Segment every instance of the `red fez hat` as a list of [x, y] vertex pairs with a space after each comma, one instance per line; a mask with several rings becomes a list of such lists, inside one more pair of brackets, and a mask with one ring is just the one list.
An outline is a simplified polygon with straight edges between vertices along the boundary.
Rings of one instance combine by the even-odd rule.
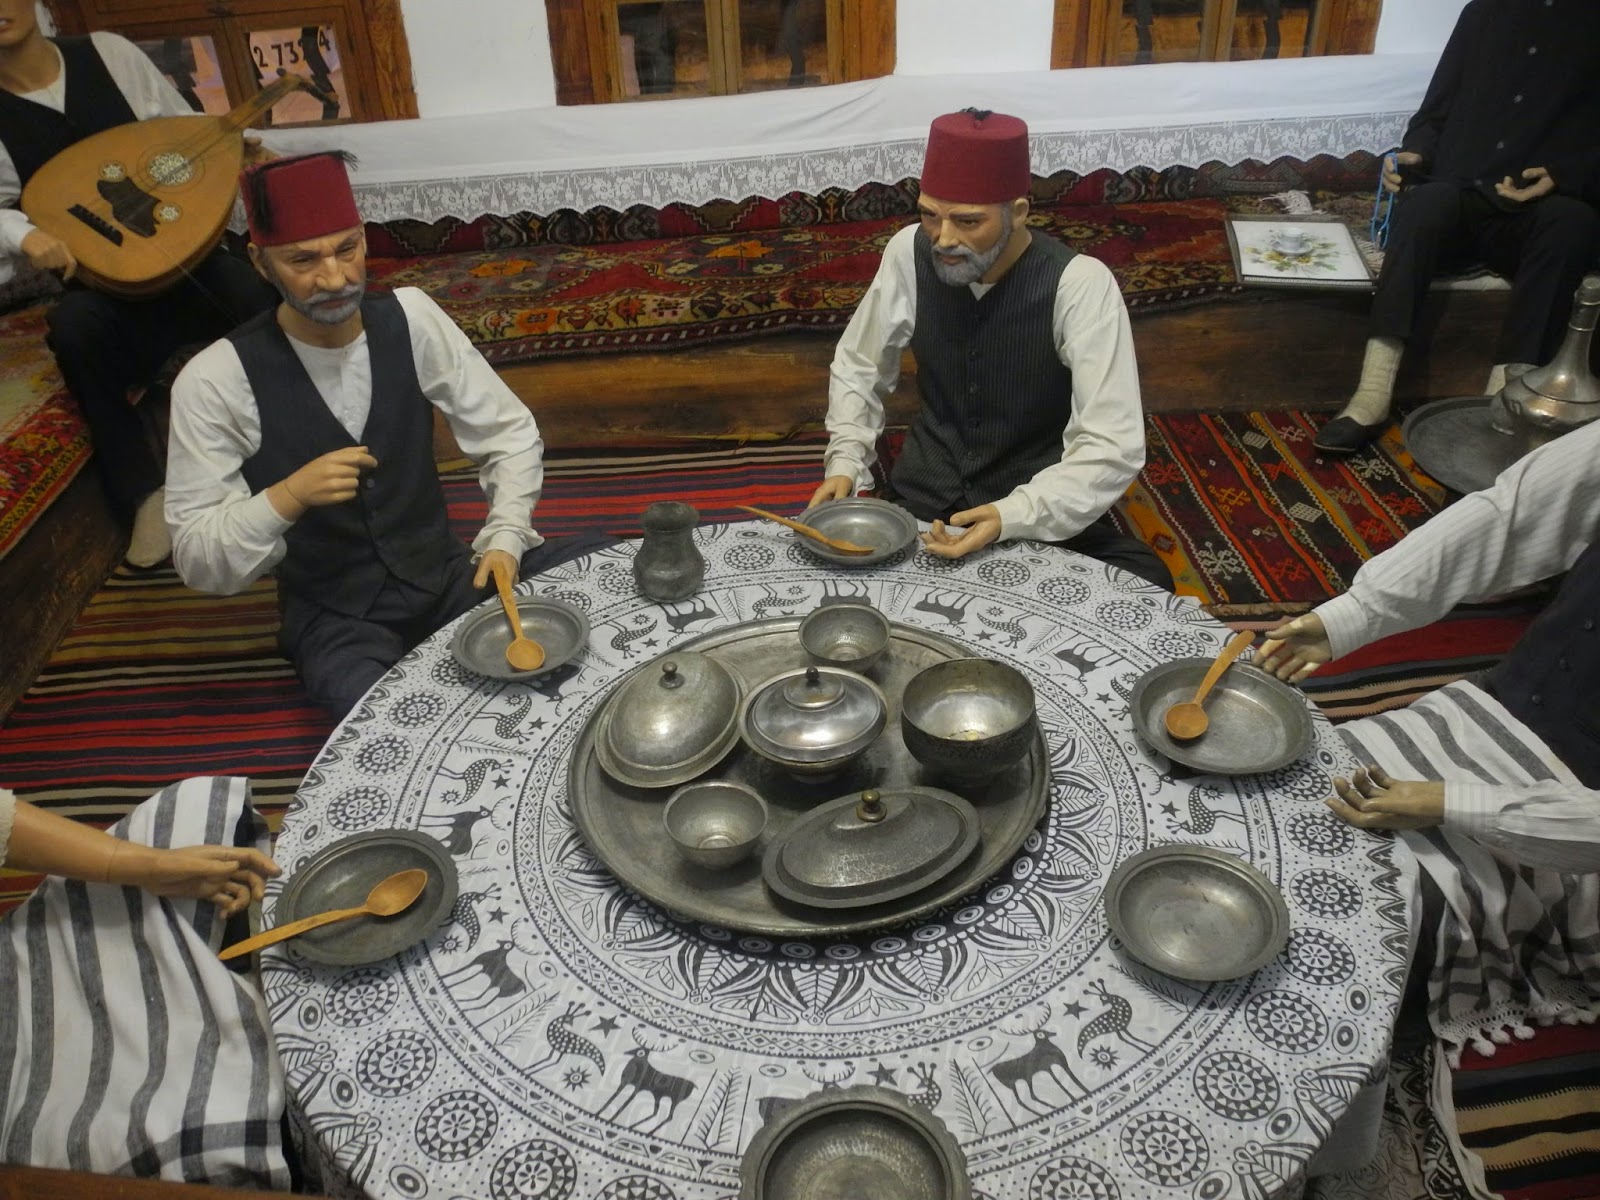
[[324, 152], [300, 156], [274, 159], [248, 169], [243, 173], [241, 190], [251, 239], [257, 246], [277, 246], [322, 237], [362, 225], [347, 172], [348, 155], [338, 152]]
[[1021, 118], [971, 108], [937, 117], [931, 125], [920, 189], [933, 198], [952, 202], [982, 204], [1003, 203], [1029, 195], [1031, 179], [1027, 126]]

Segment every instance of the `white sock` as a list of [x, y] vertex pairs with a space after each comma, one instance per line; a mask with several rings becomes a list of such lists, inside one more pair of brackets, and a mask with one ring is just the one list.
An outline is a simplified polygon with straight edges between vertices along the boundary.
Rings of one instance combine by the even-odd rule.
[[1402, 339], [1393, 337], [1372, 337], [1367, 340], [1362, 371], [1358, 387], [1338, 416], [1349, 416], [1363, 425], [1375, 425], [1387, 420], [1392, 399], [1395, 380], [1404, 344]]
[[171, 551], [171, 541], [164, 513], [164, 488], [158, 488], [141, 502], [135, 514], [130, 543], [126, 558], [131, 565], [142, 568], [154, 566], [167, 558]]

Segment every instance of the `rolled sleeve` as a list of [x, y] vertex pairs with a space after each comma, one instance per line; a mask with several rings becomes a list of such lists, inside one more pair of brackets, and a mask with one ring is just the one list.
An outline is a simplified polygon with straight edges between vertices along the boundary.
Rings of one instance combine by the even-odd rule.
[[1504, 858], [1525, 865], [1583, 874], [1600, 871], [1600, 792], [1558, 783], [1518, 786], [1446, 781], [1444, 826], [1467, 836]]

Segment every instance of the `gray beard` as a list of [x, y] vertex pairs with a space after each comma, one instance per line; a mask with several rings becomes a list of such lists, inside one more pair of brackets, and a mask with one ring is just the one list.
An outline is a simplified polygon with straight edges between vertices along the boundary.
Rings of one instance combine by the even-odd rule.
[[977, 283], [996, 263], [1008, 244], [1015, 225], [1011, 212], [1008, 207], [1002, 211], [1002, 234], [988, 251], [980, 253], [964, 246], [955, 247], [950, 253], [963, 260], [954, 264], [943, 263], [937, 251], [930, 248], [933, 269], [937, 278], [946, 285], [959, 287]]
[[[279, 293], [284, 303], [297, 313], [318, 324], [334, 326], [346, 321], [359, 310], [366, 288], [365, 277], [361, 281], [337, 292], [318, 292], [304, 299], [293, 297], [277, 277], [275, 272], [269, 272], [270, 281]], [[331, 300], [339, 302], [330, 305]]]

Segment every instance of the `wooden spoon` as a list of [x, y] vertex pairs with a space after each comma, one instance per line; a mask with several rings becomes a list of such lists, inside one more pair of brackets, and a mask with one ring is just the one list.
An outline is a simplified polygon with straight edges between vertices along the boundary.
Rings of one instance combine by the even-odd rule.
[[365, 903], [358, 907], [332, 910], [310, 916], [270, 929], [230, 946], [219, 954], [219, 959], [228, 960], [329, 924], [362, 915], [393, 916], [410, 907], [422, 893], [428, 881], [428, 872], [420, 867], [395, 873], [380, 881], [369, 891]]
[[738, 507], [764, 518], [774, 521], [842, 553], [851, 554], [871, 554], [873, 549], [850, 542], [830, 537], [807, 525], [759, 508], [747, 505], [739, 505]]
[[1242, 630], [1229, 641], [1205, 675], [1191, 700], [1173, 705], [1166, 712], [1164, 722], [1169, 735], [1180, 741], [1192, 740], [1204, 734], [1209, 724], [1209, 719], [1203, 707], [1204, 700], [1227, 668], [1239, 654], [1253, 643], [1254, 633]]
[[512, 634], [512, 639], [505, 651], [506, 660], [513, 669], [520, 671], [533, 671], [538, 669], [545, 660], [545, 652], [539, 644], [527, 637], [522, 627], [521, 618], [509, 582], [501, 571], [491, 570]]

